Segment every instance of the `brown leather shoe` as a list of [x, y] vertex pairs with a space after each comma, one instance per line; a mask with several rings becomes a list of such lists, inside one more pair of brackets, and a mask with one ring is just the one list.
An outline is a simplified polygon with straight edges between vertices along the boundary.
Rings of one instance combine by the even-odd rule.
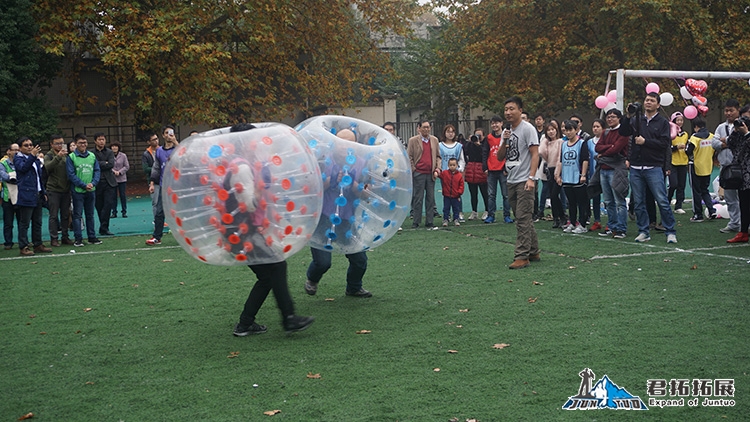
[[64, 245], [73, 245], [74, 243], [73, 241], [68, 238], [63, 238], [61, 242]]
[[531, 262], [537, 262], [541, 261], [540, 254], [532, 254], [534, 255], [530, 255], [528, 259]]
[[25, 248], [20, 249], [20, 255], [23, 256], [33, 256], [36, 254], [31, 250], [30, 250], [28, 246], [24, 247]]
[[42, 244], [38, 245], [39, 246], [34, 247], [34, 252], [37, 253], [48, 253], [52, 252], [52, 249], [49, 248]]
[[513, 263], [509, 265], [509, 269], [517, 269], [524, 268], [530, 265], [529, 260], [525, 260], [516, 259]]
[[56, 239], [51, 239], [50, 244], [53, 247], [59, 247], [60, 245], [59, 241]]

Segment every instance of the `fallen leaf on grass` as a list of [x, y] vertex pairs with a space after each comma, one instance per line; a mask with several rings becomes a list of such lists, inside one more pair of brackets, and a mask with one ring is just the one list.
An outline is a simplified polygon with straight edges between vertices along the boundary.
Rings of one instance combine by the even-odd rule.
[[456, 328], [463, 328], [463, 326], [461, 325], [456, 325]]
[[436, 372], [440, 372], [440, 368], [434, 368], [433, 371]]
[[576, 269], [576, 267], [574, 266], [569, 266], [569, 269]]
[[39, 262], [35, 261], [32, 261], [31, 264], [36, 264]]
[[83, 308], [84, 312], [89, 312], [93, 310], [93, 308], [84, 308], [84, 310]]
[[132, 286], [133, 288], [137, 288], [140, 286], [137, 284], [133, 284]]
[[697, 264], [695, 264], [689, 269], [694, 270], [698, 269], [697, 268]]
[[48, 333], [46, 332], [41, 332], [38, 334], [42, 335], [46, 335]]
[[533, 281], [532, 284], [535, 285], [543, 285], [543, 283], [537, 281]]
[[84, 384], [88, 385], [94, 385], [95, 383], [91, 381], [89, 381]]
[[530, 297], [528, 300], [529, 303], [535, 303], [537, 301], [538, 297], [533, 297], [535, 298]]
[[33, 318], [32, 319], [36, 317], [38, 315], [34, 314], [29, 315], [29, 318]]
[[478, 420], [474, 418], [469, 418], [471, 419], [466, 419], [466, 421], [464, 422], [478, 422]]
[[467, 309], [459, 309], [459, 312], [465, 313], [469, 312], [469, 311], [468, 307]]
[[56, 271], [54, 272], [53, 272], [50, 274], [56, 275], [60, 273]]
[[511, 283], [514, 281], [511, 279], [509, 279], [508, 282]]
[[372, 332], [369, 330], [359, 330], [355, 332], [357, 333], [355, 334], [368, 334]]
[[510, 346], [509, 344], [503, 343], [496, 343], [498, 344], [494, 344], [493, 347], [495, 349], [503, 349]]
[[163, 259], [162, 262], [173, 262], [173, 259]]
[[75, 330], [75, 334], [77, 334], [81, 333], [81, 330], [77, 330], [76, 332]]
[[326, 301], [330, 302], [335, 301], [335, 298], [325, 298], [325, 302]]
[[449, 420], [448, 422], [460, 422], [458, 418], [455, 417], [450, 419]]
[[276, 410], [267, 411], [263, 412], [266, 415], [270, 416], [274, 416], [276, 414], [281, 413], [281, 410], [276, 409]]
[[320, 379], [321, 377], [320, 373], [312, 374], [314, 373], [310, 372], [305, 376], [309, 379]]
[[663, 262], [671, 262], [671, 259], [664, 259]]
[[18, 418], [19, 421], [33, 418], [34, 416], [35, 415], [31, 412], [28, 413]]
[[178, 283], [181, 285], [185, 285], [185, 283], [183, 282]]
[[456, 350], [451, 349], [447, 351], [448, 353], [452, 354], [456, 354], [459, 352]]
[[443, 250], [447, 250], [450, 248], [446, 246], [446, 247], [443, 248]]
[[230, 352], [230, 354], [226, 357], [231, 359], [232, 358], [239, 357], [237, 356], [241, 353], [238, 351], [232, 351], [234, 352]]

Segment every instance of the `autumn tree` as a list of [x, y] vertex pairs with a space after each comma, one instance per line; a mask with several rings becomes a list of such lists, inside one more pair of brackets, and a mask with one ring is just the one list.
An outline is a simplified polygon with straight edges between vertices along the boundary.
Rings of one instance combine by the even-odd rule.
[[[499, 110], [504, 99], [513, 94], [523, 95], [529, 109], [551, 111], [580, 107], [593, 107], [593, 98], [602, 94], [608, 71], [619, 68], [640, 69], [745, 71], [750, 57], [750, 39], [746, 35], [750, 12], [745, 2], [690, 0], [647, 0], [584, 2], [573, 0], [536, 1], [529, 0], [474, 1], [470, 0], [437, 0], [432, 3], [442, 7], [448, 22], [443, 31], [440, 59], [432, 72], [441, 74], [454, 89], [457, 101]], [[749, 97], [748, 81], [717, 81], [709, 81], [709, 95], [721, 98], [728, 96]], [[632, 95], [642, 95], [644, 85], [642, 81], [626, 80]], [[676, 81], [656, 81], [676, 93]]]
[[28, 136], [38, 141], [46, 141], [48, 136], [56, 130], [57, 118], [55, 113], [47, 104], [43, 91], [55, 74], [58, 61], [44, 53], [35, 40], [37, 26], [31, 14], [31, 0], [4, 0], [0, 4], [0, 22], [4, 22], [0, 29], [0, 61], [3, 65], [0, 69], [0, 133], [2, 144], [6, 145], [21, 136]]
[[[146, 126], [172, 121], [220, 125], [233, 121], [278, 119], [298, 110], [308, 112], [313, 109], [335, 105], [348, 105], [357, 98], [369, 99], [373, 95], [372, 82], [376, 73], [388, 68], [388, 58], [376, 48], [373, 34], [395, 33], [404, 34], [409, 26], [401, 24], [421, 9], [415, 0], [219, 0], [144, 0], [140, 1], [104, 0], [39, 0], [34, 11], [44, 18], [40, 31], [40, 40], [48, 52], [64, 57], [72, 63], [83, 63], [86, 57], [100, 58], [101, 68], [116, 83], [120, 97]], [[71, 78], [75, 78], [77, 66], [73, 64]]]

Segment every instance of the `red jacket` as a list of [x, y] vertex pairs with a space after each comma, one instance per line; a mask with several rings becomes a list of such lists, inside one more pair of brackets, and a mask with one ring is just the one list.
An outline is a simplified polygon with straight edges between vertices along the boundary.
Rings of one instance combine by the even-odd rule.
[[461, 173], [457, 171], [454, 173], [447, 169], [443, 170], [439, 177], [440, 177], [442, 185], [442, 190], [443, 196], [451, 198], [459, 198], [463, 194], [464, 190], [464, 182], [463, 177]]

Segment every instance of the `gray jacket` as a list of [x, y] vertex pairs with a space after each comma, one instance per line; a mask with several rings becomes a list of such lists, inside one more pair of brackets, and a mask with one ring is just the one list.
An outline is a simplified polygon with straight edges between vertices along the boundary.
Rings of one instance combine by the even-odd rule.
[[721, 138], [727, 138], [732, 133], [734, 128], [733, 125], [727, 122], [722, 122], [717, 128], [714, 133], [714, 136], [712, 140], [712, 146], [718, 153], [717, 159], [722, 167], [731, 164], [733, 160], [733, 155], [730, 149], [722, 146]]

